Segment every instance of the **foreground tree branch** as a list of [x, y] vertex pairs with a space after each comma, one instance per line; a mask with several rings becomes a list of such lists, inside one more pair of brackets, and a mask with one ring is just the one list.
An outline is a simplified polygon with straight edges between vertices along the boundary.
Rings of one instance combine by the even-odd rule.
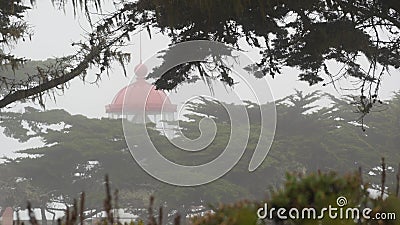
[[86, 56], [84, 60], [74, 69], [72, 71], [61, 77], [59, 77], [31, 88], [23, 90], [18, 90], [12, 93], [7, 95], [0, 100], [0, 109], [14, 102], [31, 97], [37, 95], [42, 94], [42, 93], [58, 86], [63, 85], [71, 80], [85, 72], [89, 67], [90, 63], [93, 59], [95, 57], [99, 54], [101, 50], [100, 46], [96, 46], [91, 52], [90, 54]]

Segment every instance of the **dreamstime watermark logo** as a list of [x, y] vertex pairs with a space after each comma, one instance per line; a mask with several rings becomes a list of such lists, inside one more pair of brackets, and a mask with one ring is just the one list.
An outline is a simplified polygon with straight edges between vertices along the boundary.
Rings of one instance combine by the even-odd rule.
[[319, 210], [309, 207], [304, 208], [300, 209], [294, 208], [277, 208], [273, 207], [269, 208], [267, 203], [262, 207], [257, 210], [257, 215], [259, 219], [268, 219], [291, 220], [320, 220], [328, 218], [329, 219], [354, 220], [352, 221], [365, 220], [396, 220], [396, 214], [392, 212], [385, 213], [383, 212], [375, 212], [375, 214], [371, 208], [346, 207], [348, 203], [347, 198], [343, 196], [337, 197], [336, 203], [337, 207], [330, 205]]
[[342, 207], [348, 204], [347, 199], [347, 198], [343, 196], [339, 196], [341, 197], [338, 197], [336, 202], [337, 206]]
[[[258, 142], [251, 159], [248, 170], [253, 171], [259, 167], [266, 157], [271, 146], [274, 137], [276, 124], [276, 110], [272, 93], [265, 78], [257, 79], [249, 71], [250, 66], [255, 63], [243, 53], [218, 42], [202, 41], [191, 41], [178, 44], [161, 51], [163, 55], [155, 55], [143, 63], [155, 77], [161, 77], [169, 71], [179, 65], [185, 65], [192, 62], [201, 62], [200, 68], [216, 76], [204, 77], [197, 75], [200, 81], [198, 85], [180, 89], [176, 95], [170, 94], [168, 99], [164, 98], [164, 107], [159, 116], [150, 110], [151, 106], [148, 100], [152, 97], [152, 89], [148, 89], [147, 97], [139, 111], [132, 112], [128, 110], [130, 98], [124, 98], [123, 114], [125, 118], [131, 118], [143, 125], [133, 127], [130, 120], [123, 120], [124, 134], [129, 148], [136, 162], [149, 174], [159, 180], [171, 184], [181, 186], [195, 186], [208, 183], [217, 179], [229, 172], [238, 162], [246, 150], [250, 134], [250, 124], [248, 112], [246, 105], [246, 100], [253, 102], [252, 107], [259, 107], [258, 114], [259, 124], [261, 129], [258, 133]], [[157, 146], [151, 139], [146, 124], [149, 118], [163, 117], [163, 111], [167, 112], [169, 101], [180, 104], [177, 117], [179, 118], [188, 104], [201, 100], [206, 99], [218, 103], [229, 116], [230, 126], [230, 136], [224, 150], [211, 161], [197, 165], [183, 165], [170, 160], [160, 153], [162, 146]], [[182, 151], [195, 152], [201, 151], [211, 145], [217, 133], [217, 125], [213, 119], [205, 117], [199, 123], [200, 136], [194, 139], [187, 138], [178, 128], [173, 135], [167, 135], [169, 142]], [[218, 68], [222, 65], [230, 70], [235, 83], [234, 88], [228, 88], [219, 82], [213, 82], [213, 78], [221, 79]], [[234, 112], [227, 106], [227, 102], [236, 104]], [[268, 109], [261, 108], [260, 105], [270, 101]], [[124, 96], [132, 96], [127, 92], [135, 90], [128, 89]], [[167, 128], [163, 126], [165, 133]]]

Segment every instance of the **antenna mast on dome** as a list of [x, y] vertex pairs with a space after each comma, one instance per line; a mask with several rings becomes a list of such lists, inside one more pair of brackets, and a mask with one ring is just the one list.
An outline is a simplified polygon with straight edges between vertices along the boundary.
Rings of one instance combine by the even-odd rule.
[[142, 30], [140, 30], [139, 35], [139, 57], [140, 61], [138, 65], [136, 66], [134, 72], [135, 70], [136, 78], [139, 79], [144, 79], [147, 74], [148, 71], [145, 65], [142, 64], [142, 36], [141, 34]]
[[139, 35], [140, 41], [139, 39], [140, 45], [140, 53], [139, 51], [140, 57], [140, 64], [142, 64], [142, 35], [141, 37], [142, 29], [139, 33]]

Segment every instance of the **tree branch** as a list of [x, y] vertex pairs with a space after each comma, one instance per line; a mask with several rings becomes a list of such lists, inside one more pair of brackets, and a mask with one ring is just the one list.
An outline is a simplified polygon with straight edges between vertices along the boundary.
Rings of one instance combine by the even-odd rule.
[[16, 101], [24, 99], [41, 93], [45, 91], [53, 88], [63, 84], [69, 81], [83, 73], [87, 68], [88, 70], [89, 65], [93, 58], [95, 58], [101, 52], [102, 48], [98, 45], [93, 47], [91, 51], [78, 66], [71, 71], [65, 75], [54, 79], [44, 83], [38, 85], [32, 88], [21, 90], [16, 91], [7, 95], [0, 100], [0, 108], [3, 108], [8, 105]]
[[16, 91], [9, 94], [3, 97], [0, 101], [0, 109], [14, 102], [34, 96], [56, 87], [64, 84], [68, 82], [74, 78], [77, 77], [83, 73], [89, 68], [90, 64], [93, 64], [93, 60], [100, 55], [102, 51], [112, 46], [117, 42], [124, 38], [128, 32], [128, 30], [117, 37], [105, 44], [102, 42], [96, 45], [92, 46], [90, 51], [78, 65], [72, 70], [68, 73], [62, 76], [48, 81], [31, 88]]

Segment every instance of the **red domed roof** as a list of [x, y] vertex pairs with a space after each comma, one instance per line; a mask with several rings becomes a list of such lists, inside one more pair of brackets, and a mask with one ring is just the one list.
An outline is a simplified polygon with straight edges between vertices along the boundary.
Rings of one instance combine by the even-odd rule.
[[[154, 113], [167, 112], [176, 112], [176, 105], [172, 104], [171, 103], [167, 95], [161, 90], [156, 90], [155, 86], [150, 84], [144, 80], [144, 76], [143, 74], [147, 73], [147, 69], [144, 65], [140, 64], [134, 69], [138, 76], [136, 81], [120, 90], [114, 98], [111, 104], [106, 106], [106, 113], [118, 113], [122, 114], [122, 110], [126, 113], [132, 112], [133, 113], [142, 111], [145, 106], [146, 112]], [[126, 98], [125, 103], [124, 98]]]

